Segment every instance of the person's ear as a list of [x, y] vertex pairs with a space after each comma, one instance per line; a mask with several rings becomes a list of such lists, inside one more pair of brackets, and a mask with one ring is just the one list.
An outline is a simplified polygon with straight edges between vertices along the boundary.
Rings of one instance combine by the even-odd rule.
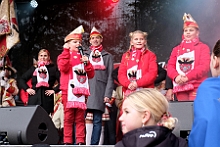
[[214, 59], [213, 66], [215, 69], [219, 68], [219, 62], [218, 57], [214, 56]]
[[149, 121], [151, 117], [151, 113], [149, 111], [145, 111], [143, 115], [142, 122], [143, 125], [146, 125], [148, 121]]
[[133, 46], [134, 45], [132, 41], [130, 41], [130, 45]]
[[147, 45], [147, 39], [144, 44], [146, 47]]
[[196, 36], [199, 37], [199, 32], [198, 30]]

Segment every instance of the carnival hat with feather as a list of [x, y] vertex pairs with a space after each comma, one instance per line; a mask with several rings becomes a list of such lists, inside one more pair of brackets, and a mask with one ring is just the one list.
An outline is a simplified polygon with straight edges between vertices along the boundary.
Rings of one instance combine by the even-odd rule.
[[183, 18], [184, 22], [183, 29], [185, 29], [187, 27], [192, 26], [190, 27], [194, 27], [198, 29], [199, 29], [199, 27], [197, 23], [190, 14], [188, 14], [184, 13]]

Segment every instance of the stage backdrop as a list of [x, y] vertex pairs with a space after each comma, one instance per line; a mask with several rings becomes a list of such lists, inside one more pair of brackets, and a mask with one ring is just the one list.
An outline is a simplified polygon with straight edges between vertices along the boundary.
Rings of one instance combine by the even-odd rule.
[[119, 0], [116, 4], [109, 0], [40, 0], [37, 8], [31, 8], [29, 2], [22, 0], [15, 0], [16, 10], [20, 33], [20, 43], [10, 50], [9, 55], [13, 62], [13, 66], [18, 70], [18, 76], [22, 74], [31, 66], [33, 57], [37, 58], [37, 54], [40, 49], [45, 48], [50, 51], [52, 60], [56, 63], [57, 56], [61, 53], [64, 41], [63, 40], [65, 36], [78, 26], [82, 24], [85, 30], [83, 45], [84, 49], [87, 49], [89, 45], [89, 34], [93, 26], [96, 26], [101, 32], [104, 37], [103, 45], [106, 50], [114, 55], [114, 62], [120, 62], [123, 51], [124, 52], [129, 48], [129, 32], [139, 29], [148, 32], [148, 43], [151, 50], [156, 53], [159, 62], [168, 60], [173, 47], [180, 43], [181, 39], [183, 22], [182, 18], [184, 13], [190, 13], [200, 26], [200, 38], [203, 42], [207, 43], [210, 48], [213, 48], [214, 44], [220, 37], [220, 17], [219, 13], [220, 1], [218, 0], [164, 0]]

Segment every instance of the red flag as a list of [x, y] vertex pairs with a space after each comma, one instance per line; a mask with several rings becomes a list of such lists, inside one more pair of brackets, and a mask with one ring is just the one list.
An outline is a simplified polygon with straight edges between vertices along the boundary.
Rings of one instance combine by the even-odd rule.
[[2, 0], [0, 8], [0, 58], [4, 57], [12, 47], [20, 41], [19, 38], [18, 25], [16, 19], [15, 11], [14, 6], [14, 1], [12, 0]]

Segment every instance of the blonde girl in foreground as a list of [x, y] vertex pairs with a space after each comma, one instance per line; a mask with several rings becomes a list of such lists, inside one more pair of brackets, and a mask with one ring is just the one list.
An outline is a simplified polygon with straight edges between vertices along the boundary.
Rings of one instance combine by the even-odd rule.
[[127, 96], [123, 103], [122, 108], [123, 113], [119, 119], [122, 125], [122, 131], [124, 135], [122, 141], [119, 142], [114, 146], [119, 147], [176, 147], [188, 147], [187, 142], [185, 139], [177, 137], [171, 132], [175, 127], [177, 120], [176, 118], [171, 117], [168, 111], [169, 104], [166, 98], [159, 92], [155, 89], [151, 88], [145, 88], [138, 91], [134, 92]]

